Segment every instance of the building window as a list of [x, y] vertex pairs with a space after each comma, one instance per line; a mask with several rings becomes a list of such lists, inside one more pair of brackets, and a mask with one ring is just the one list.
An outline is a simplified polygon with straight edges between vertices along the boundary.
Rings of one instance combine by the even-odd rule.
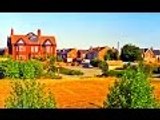
[[48, 39], [45, 43], [45, 45], [51, 45], [50, 41]]
[[24, 46], [20, 46], [22, 45], [16, 47], [16, 51], [22, 51], [20, 52], [25, 51], [26, 51], [26, 47]]
[[38, 51], [38, 46], [31, 46], [31, 52], [33, 52], [37, 53]]
[[50, 53], [50, 46], [46, 46], [46, 53]]

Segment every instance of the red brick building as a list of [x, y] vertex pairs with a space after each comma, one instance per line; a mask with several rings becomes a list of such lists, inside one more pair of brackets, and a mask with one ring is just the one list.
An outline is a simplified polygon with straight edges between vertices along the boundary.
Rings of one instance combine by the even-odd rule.
[[52, 55], [56, 55], [56, 41], [54, 36], [45, 36], [41, 34], [41, 30], [39, 29], [38, 28], [37, 35], [32, 32], [29, 33], [25, 35], [18, 35], [14, 34], [14, 30], [12, 28], [11, 31], [10, 37], [8, 37], [7, 44], [8, 48], [8, 52], [13, 58], [14, 59], [20, 59], [27, 60], [31, 58], [40, 57], [46, 57]]

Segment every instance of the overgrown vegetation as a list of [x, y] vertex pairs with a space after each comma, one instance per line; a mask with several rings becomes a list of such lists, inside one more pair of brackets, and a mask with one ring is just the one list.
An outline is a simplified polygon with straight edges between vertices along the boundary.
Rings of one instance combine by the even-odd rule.
[[150, 82], [148, 78], [148, 77], [144, 71], [144, 68], [139, 66], [137, 69], [137, 70], [131, 68], [127, 68], [124, 73], [121, 79], [116, 81], [113, 87], [110, 88], [110, 92], [107, 96], [106, 102], [105, 100], [104, 102], [104, 108], [153, 108], [157, 107], [157, 102], [155, 99], [153, 91], [153, 87], [150, 86]]
[[22, 81], [13, 81], [12, 84], [12, 92], [11, 90], [10, 95], [5, 101], [5, 108], [54, 108], [56, 107], [56, 103], [54, 99], [53, 94], [49, 91], [47, 94], [44, 90], [44, 84], [40, 84], [39, 82], [32, 80], [26, 80]]

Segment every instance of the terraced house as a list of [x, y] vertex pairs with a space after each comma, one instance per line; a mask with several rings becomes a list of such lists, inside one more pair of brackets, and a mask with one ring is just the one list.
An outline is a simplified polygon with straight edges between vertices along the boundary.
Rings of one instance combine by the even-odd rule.
[[108, 50], [112, 49], [111, 48], [107, 46], [103, 46], [105, 47], [97, 47], [91, 48], [93, 47], [90, 48], [86, 55], [86, 59], [88, 59], [93, 60], [91, 59], [97, 58], [101, 60], [104, 60], [104, 57]]
[[30, 33], [24, 35], [20, 35], [14, 34], [14, 30], [12, 29], [11, 28], [11, 33], [7, 40], [8, 54], [12, 56], [14, 60], [15, 59], [20, 59], [27, 60], [31, 58], [42, 57], [46, 57], [52, 55], [56, 56], [56, 41], [54, 36], [45, 36], [41, 34], [41, 30], [39, 28], [37, 31], [37, 35], [32, 32], [28, 32]]

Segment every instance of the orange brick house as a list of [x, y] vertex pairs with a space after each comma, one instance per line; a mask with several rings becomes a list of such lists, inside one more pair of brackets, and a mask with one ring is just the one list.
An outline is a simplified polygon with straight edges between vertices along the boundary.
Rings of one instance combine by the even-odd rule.
[[75, 48], [69, 48], [67, 49], [57, 50], [57, 56], [61, 57], [62, 58], [64, 62], [68, 62], [68, 61], [72, 62], [73, 60], [77, 58], [77, 49]]
[[86, 55], [86, 59], [91, 59], [89, 60], [96, 58], [101, 59], [99, 60], [104, 60], [104, 57], [108, 50], [112, 49], [111, 48], [107, 46], [103, 46], [105, 47], [97, 47], [93, 48], [91, 47]]
[[32, 32], [27, 33], [29, 34], [24, 35], [20, 35], [14, 34], [14, 30], [12, 28], [11, 31], [10, 37], [8, 37], [7, 42], [8, 52], [13, 58], [14, 59], [20, 59], [27, 60], [31, 58], [40, 57], [46, 57], [52, 55], [56, 56], [56, 44], [55, 37], [53, 36], [45, 36], [41, 34], [41, 30], [39, 29], [38, 28], [37, 35]]
[[80, 59], [85, 59], [86, 58], [86, 54], [87, 54], [89, 50], [78, 50], [77, 54], [77, 58]]

